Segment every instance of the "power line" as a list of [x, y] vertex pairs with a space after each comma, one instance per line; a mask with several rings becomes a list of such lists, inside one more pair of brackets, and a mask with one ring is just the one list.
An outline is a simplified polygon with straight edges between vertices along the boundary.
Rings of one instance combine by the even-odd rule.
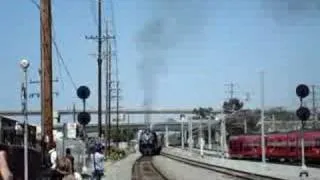
[[[53, 38], [53, 43], [56, 50], [57, 56], [58, 54], [58, 59], [61, 60], [63, 66], [72, 84], [74, 89], [77, 90], [77, 87], [74, 81], [68, 68], [67, 65], [66, 65], [63, 57], [59, 50], [58, 46], [56, 42], [56, 40], [57, 39]], [[54, 25], [53, 28], [54, 30]]]
[[[52, 26], [54, 33], [54, 34], [52, 38], [53, 40], [53, 44], [56, 51], [58, 60], [58, 64], [59, 66], [61, 65], [59, 61], [61, 61], [62, 64], [66, 73], [70, 80], [72, 84], [74, 89], [75, 89], [76, 91], [77, 87], [74, 81], [68, 68], [60, 51], [58, 45], [56, 41], [56, 36], [54, 23], [52, 20]], [[30, 0], [32, 4], [33, 3], [38, 9], [39, 10], [40, 10], [40, 6], [39, 3], [34, 0]], [[62, 80], [62, 75], [61, 78]]]
[[93, 17], [93, 20], [96, 25], [98, 25], [96, 13], [96, 7], [95, 9], [96, 5], [96, 3], [95, 5], [93, 0], [89, 0], [90, 2], [90, 11]]
[[224, 86], [226, 86], [230, 87], [230, 90], [226, 91], [230, 94], [230, 99], [234, 98], [234, 88], [235, 84], [233, 83], [229, 83]]
[[40, 10], [40, 6], [38, 2], [35, 1], [37, 0], [28, 0], [35, 5], [35, 7], [36, 5], [39, 10]]

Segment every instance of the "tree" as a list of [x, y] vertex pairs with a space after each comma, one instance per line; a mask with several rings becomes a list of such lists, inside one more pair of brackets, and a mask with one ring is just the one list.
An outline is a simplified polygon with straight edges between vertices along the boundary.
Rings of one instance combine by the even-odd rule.
[[214, 109], [210, 107], [206, 108], [200, 107], [198, 109], [196, 108], [193, 109], [193, 114], [197, 115], [195, 116], [197, 117], [193, 117], [193, 119], [208, 119], [212, 118], [213, 110]]
[[235, 98], [233, 98], [229, 99], [230, 100], [224, 102], [223, 104], [223, 108], [224, 112], [225, 113], [229, 114], [235, 111], [238, 111], [242, 109], [244, 104], [239, 99]]
[[233, 115], [228, 117], [226, 121], [226, 124], [227, 132], [231, 135], [243, 134], [244, 132], [244, 122], [246, 119], [247, 126], [247, 130], [249, 131], [253, 131], [257, 130], [258, 127], [256, 125], [260, 118], [260, 114], [257, 113], [253, 110], [241, 110], [239, 111]]

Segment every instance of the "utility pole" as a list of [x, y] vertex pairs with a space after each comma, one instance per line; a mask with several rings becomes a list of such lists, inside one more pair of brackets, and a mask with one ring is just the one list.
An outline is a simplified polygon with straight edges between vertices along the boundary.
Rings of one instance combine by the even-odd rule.
[[[112, 62], [111, 55], [111, 47], [110, 42], [111, 41], [107, 40], [106, 47], [106, 119], [105, 134], [106, 136], [108, 132], [108, 138], [106, 138], [107, 142], [107, 147], [110, 147], [111, 143], [111, 69]], [[107, 37], [109, 33], [108, 25], [108, 22], [106, 22], [106, 33]], [[109, 154], [109, 151], [108, 152]]]
[[99, 135], [100, 139], [102, 135], [102, 101], [101, 96], [102, 92], [101, 81], [101, 68], [102, 64], [101, 51], [102, 40], [101, 33], [101, 1], [103, 0], [98, 0], [98, 61], [97, 59], [98, 63], [98, 119]]
[[117, 81], [116, 88], [116, 121], [117, 119], [116, 123], [117, 135], [119, 132], [119, 99], [120, 101], [119, 93], [120, 89], [119, 88], [119, 81]]
[[76, 108], [74, 103], [73, 106], [73, 123], [76, 123]]
[[44, 127], [45, 137], [48, 136], [49, 144], [52, 144], [53, 140], [53, 132], [52, 134], [53, 126], [53, 109], [52, 86], [52, 29], [51, 4], [51, 0], [41, 0], [40, 10], [41, 32], [41, 81], [42, 97], [41, 95], [42, 106], [41, 108], [43, 119], [42, 119]]
[[316, 85], [311, 85], [312, 93], [312, 104], [313, 118], [315, 122], [317, 119], [317, 114], [316, 99]]
[[231, 100], [234, 96], [234, 88], [235, 84], [234, 83], [230, 83], [225, 85], [231, 88], [230, 89], [228, 92], [230, 94], [230, 98]]
[[[44, 90], [43, 88], [43, 84], [41, 80], [40, 81], [35, 80], [31, 80], [30, 79], [29, 84], [40, 84], [40, 92], [31, 93], [29, 94], [29, 98], [33, 98], [35, 97], [40, 98], [40, 104], [41, 110], [43, 107], [43, 101], [44, 103], [43, 94]], [[44, 129], [45, 129], [44, 126], [44, 121], [45, 117], [43, 113], [41, 113], [41, 127], [42, 131], [41, 132], [41, 136], [43, 137], [45, 136]], [[40, 79], [41, 79], [42, 73], [41, 68], [39, 68], [39, 75]], [[55, 80], [52, 80], [52, 83], [58, 83], [59, 81], [57, 77]], [[56, 91], [52, 93], [54, 94], [52, 95], [58, 96], [60, 92]]]
[[101, 138], [102, 134], [102, 88], [101, 84], [102, 80], [102, 60], [101, 55], [102, 41], [106, 39], [105, 37], [102, 37], [101, 32], [101, 8], [102, 0], [98, 0], [98, 35], [97, 37], [93, 36], [87, 37], [86, 35], [86, 39], [98, 39], [98, 56], [97, 60], [98, 66], [98, 126], [99, 138]]

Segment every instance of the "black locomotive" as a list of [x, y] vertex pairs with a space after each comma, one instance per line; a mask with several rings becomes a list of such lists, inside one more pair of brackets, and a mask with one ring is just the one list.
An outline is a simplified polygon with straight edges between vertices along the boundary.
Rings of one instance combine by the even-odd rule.
[[[15, 179], [23, 179], [24, 175], [24, 138], [22, 129], [24, 124], [17, 121], [8, 117], [0, 116], [0, 150], [7, 152], [9, 162], [8, 163], [9, 167], [13, 174]], [[36, 126], [28, 125], [28, 156], [29, 154], [28, 171], [29, 179], [37, 179], [39, 176], [39, 171], [41, 163], [41, 151], [39, 148], [39, 144], [36, 138]]]
[[141, 130], [138, 136], [139, 148], [140, 153], [144, 156], [148, 156], [159, 155], [161, 151], [163, 143], [163, 135], [157, 135], [157, 133], [156, 132], [149, 129]]

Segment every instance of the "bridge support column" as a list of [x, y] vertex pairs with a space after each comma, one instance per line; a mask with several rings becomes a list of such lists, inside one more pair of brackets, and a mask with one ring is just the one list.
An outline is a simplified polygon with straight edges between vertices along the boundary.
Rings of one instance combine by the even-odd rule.
[[166, 143], [166, 147], [170, 146], [169, 145], [169, 134], [168, 125], [165, 125], [165, 129]]
[[190, 118], [188, 122], [188, 132], [189, 130], [188, 136], [189, 134], [188, 139], [188, 146], [189, 152], [192, 152], [193, 146], [193, 139], [192, 124], [192, 119]]
[[228, 157], [228, 152], [227, 152], [228, 150], [226, 138], [227, 133], [226, 130], [226, 124], [225, 120], [226, 120], [224, 116], [221, 121], [221, 127], [220, 125], [221, 133], [221, 144], [222, 158], [227, 157]]
[[212, 140], [211, 137], [212, 139], [211, 130], [212, 132], [211, 125], [211, 119], [208, 119], [208, 147], [211, 151], [212, 147]]
[[203, 139], [203, 128], [202, 124], [203, 122], [201, 118], [200, 121], [200, 122], [198, 134], [198, 144], [200, 147], [201, 142], [200, 144], [202, 137]]

